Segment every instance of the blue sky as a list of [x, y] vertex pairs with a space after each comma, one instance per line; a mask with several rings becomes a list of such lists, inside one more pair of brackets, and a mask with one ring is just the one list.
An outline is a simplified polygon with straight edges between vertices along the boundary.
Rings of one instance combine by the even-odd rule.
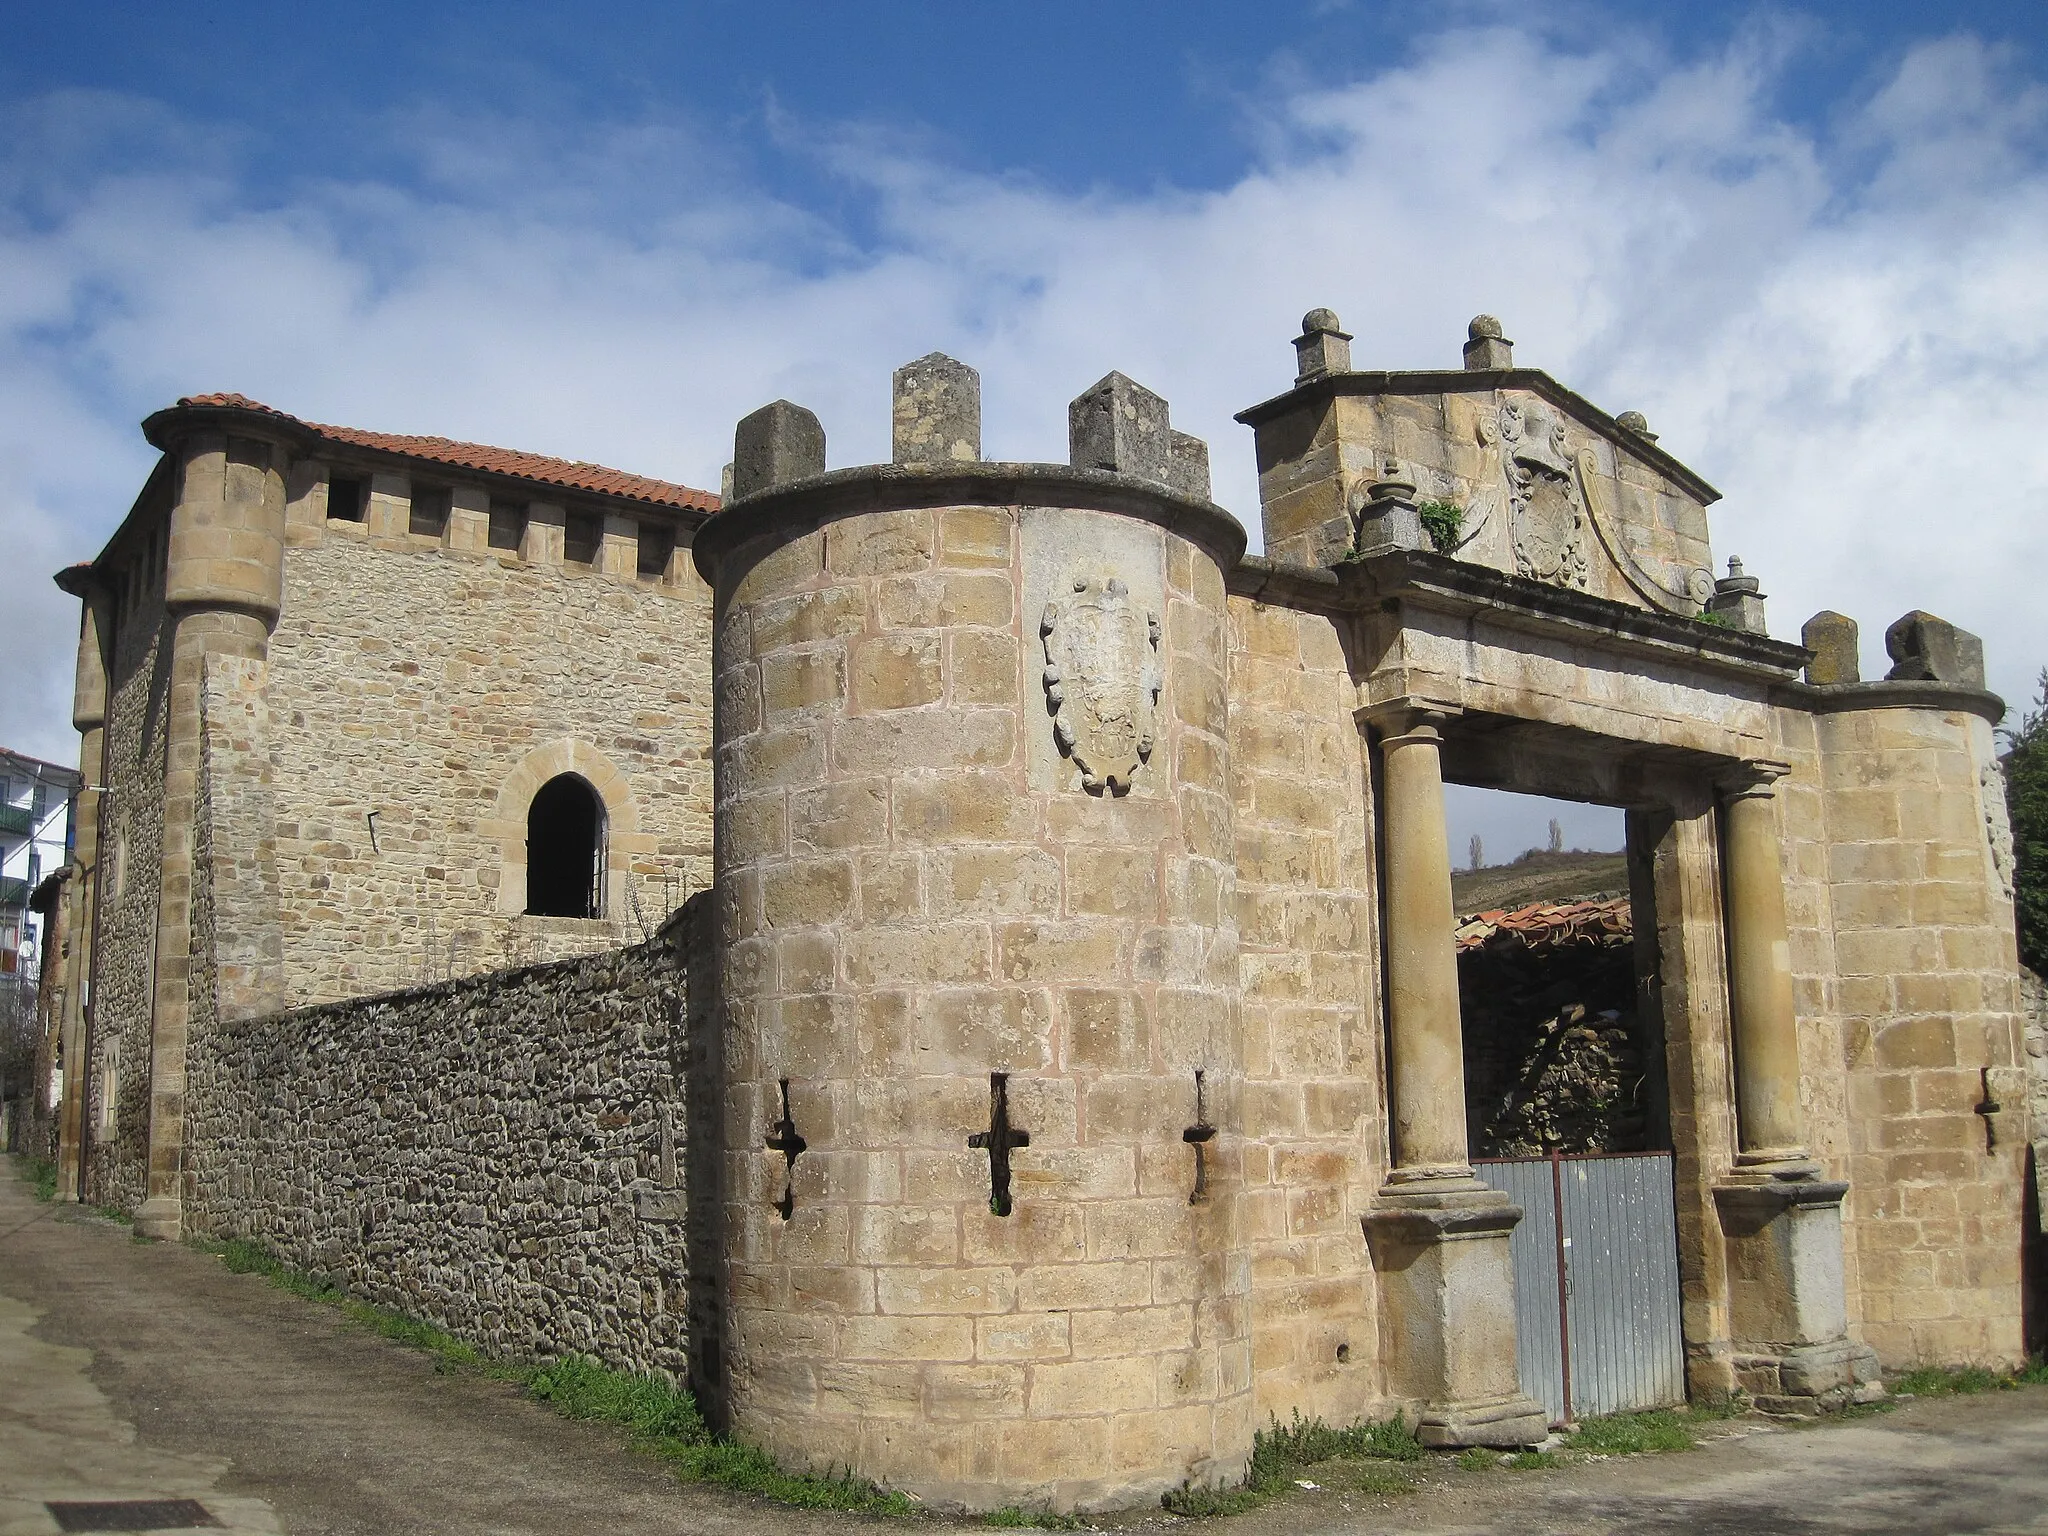
[[[14, 554], [0, 575], [17, 661], [0, 699], [0, 741], [67, 757], [71, 613], [46, 573], [99, 547], [148, 470], [136, 421], [182, 392], [235, 389], [313, 419], [494, 441], [714, 485], [736, 416], [779, 394], [820, 410], [839, 464], [885, 451], [887, 370], [938, 345], [983, 369], [992, 455], [1059, 457], [1065, 401], [1113, 366], [1160, 390], [1214, 449], [1219, 499], [1256, 527], [1248, 436], [1230, 413], [1287, 386], [1295, 321], [1315, 304], [1339, 309], [1363, 367], [1452, 363], [1471, 313], [1497, 312], [1528, 361], [1614, 409], [1644, 409], [1669, 446], [1724, 490], [1715, 543], [1763, 578], [1779, 635], [1824, 605], [1859, 618], [1873, 675], [1889, 619], [1923, 606], [1985, 634], [1996, 687], [2023, 704], [2048, 653], [2036, 582], [2048, 563], [2048, 97], [2041, 0], [1948, 7], [1418, 4], [828, 4], [32, 6], [5, 0], [0, 29], [0, 534]], [[1488, 846], [1512, 853], [1518, 832], [1486, 825]]]

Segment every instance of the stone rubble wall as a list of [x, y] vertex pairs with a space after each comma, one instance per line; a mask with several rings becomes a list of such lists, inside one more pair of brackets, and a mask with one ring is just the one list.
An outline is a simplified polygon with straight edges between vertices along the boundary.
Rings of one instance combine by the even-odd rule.
[[[104, 776], [109, 789], [102, 810], [99, 867], [99, 950], [88, 977], [91, 1018], [83, 1133], [89, 1152], [87, 1199], [97, 1205], [130, 1210], [142, 1200], [147, 1147], [153, 992], [163, 830], [169, 658], [172, 635], [158, 571], [136, 598], [117, 606], [108, 691]], [[111, 1083], [113, 1104], [105, 1101]]]
[[189, 1062], [188, 1230], [199, 1236], [252, 1239], [295, 1267], [330, 1278], [354, 1295], [435, 1324], [492, 1352], [527, 1359], [589, 1354], [614, 1367], [687, 1376], [690, 1335], [684, 1200], [687, 950], [692, 905], [650, 943], [554, 963], [216, 1025], [197, 1007]]

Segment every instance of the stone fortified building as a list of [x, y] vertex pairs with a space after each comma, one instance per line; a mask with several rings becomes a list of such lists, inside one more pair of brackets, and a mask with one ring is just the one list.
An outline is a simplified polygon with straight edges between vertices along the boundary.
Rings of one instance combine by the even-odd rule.
[[936, 354], [896, 374], [893, 464], [830, 470], [817, 418], [781, 401], [740, 422], [726, 499], [618, 472], [469, 445], [311, 425], [230, 394], [186, 399], [143, 424], [163, 458], [105, 552], [58, 577], [83, 603], [75, 713], [87, 781], [67, 926], [62, 1183], [67, 1196], [132, 1208], [146, 1233], [243, 1235], [488, 1345], [684, 1373], [732, 1430], [795, 1462], [835, 1463], [939, 1501], [1094, 1507], [1238, 1475], [1267, 1416], [1409, 1413], [1432, 1444], [1522, 1445], [1547, 1427], [1518, 1378], [1512, 1205], [1470, 1166], [1443, 783], [1494, 786], [1626, 807], [1640, 1000], [1663, 1040], [1687, 1377], [1695, 1393], [1744, 1387], [1788, 1407], [1839, 1399], [1887, 1365], [2021, 1355], [2022, 1060], [2006, 822], [1977, 642], [1926, 613], [1891, 627], [1892, 675], [1859, 682], [1852, 622], [1821, 614], [1795, 646], [1767, 636], [1757, 578], [1711, 575], [1707, 483], [1662, 448], [1639, 414], [1610, 415], [1513, 357], [1495, 321], [1475, 320], [1460, 369], [1357, 371], [1334, 314], [1306, 318], [1294, 388], [1254, 408], [1266, 555], [1209, 495], [1206, 446], [1171, 427], [1166, 401], [1115, 373], [1072, 402], [1067, 464], [983, 462], [976, 374]]

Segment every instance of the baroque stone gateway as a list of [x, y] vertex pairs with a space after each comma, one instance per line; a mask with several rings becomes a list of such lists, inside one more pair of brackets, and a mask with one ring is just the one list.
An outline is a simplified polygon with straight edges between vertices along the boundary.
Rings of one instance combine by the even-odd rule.
[[240, 1236], [497, 1350], [601, 1359], [687, 1378], [719, 1423], [794, 1464], [837, 1464], [940, 1503], [1100, 1508], [1238, 1476], [1267, 1417], [1407, 1415], [1432, 1445], [1526, 1445], [1548, 1427], [1518, 1363], [1517, 1207], [1473, 1160], [1443, 784], [1497, 786], [1626, 808], [1635, 1006], [1654, 1045], [1642, 1122], [1671, 1158], [1685, 1384], [1800, 1411], [1873, 1391], [1879, 1365], [2020, 1359], [2026, 1085], [2006, 827], [1978, 642], [1929, 613], [1890, 626], [1891, 676], [1859, 682], [1853, 620], [1818, 614], [1798, 646], [1769, 637], [1757, 577], [1713, 574], [1706, 511], [1717, 495], [1631, 412], [1614, 417], [1514, 358], [1498, 321], [1475, 320], [1461, 368], [1360, 372], [1334, 313], [1305, 320], [1294, 387], [1239, 416], [1256, 434], [1265, 555], [1209, 496], [1207, 451], [1151, 392], [1114, 373], [1073, 402], [1066, 464], [984, 462], [974, 371], [935, 353], [895, 376], [893, 464], [830, 469], [818, 418], [781, 400], [739, 422], [727, 496], [525, 453], [311, 424], [232, 394], [186, 398], [143, 424], [162, 457], [106, 550], [57, 578], [82, 604], [75, 710], [86, 783], [63, 929], [61, 1191], [130, 1210], [148, 1235]]

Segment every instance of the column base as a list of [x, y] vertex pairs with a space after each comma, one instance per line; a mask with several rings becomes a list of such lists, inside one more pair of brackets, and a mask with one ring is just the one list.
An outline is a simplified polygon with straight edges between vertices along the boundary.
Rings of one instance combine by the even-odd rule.
[[1737, 1353], [1732, 1361], [1738, 1385], [1750, 1395], [1758, 1411], [1779, 1416], [1810, 1417], [1850, 1404], [1874, 1402], [1885, 1396], [1878, 1359], [1871, 1347], [1846, 1338], [1827, 1344], [1791, 1347], [1775, 1354]]
[[1519, 1388], [1514, 1282], [1508, 1237], [1523, 1212], [1503, 1195], [1468, 1177], [1453, 1175], [1388, 1186], [1363, 1224], [1381, 1287], [1382, 1358], [1387, 1361], [1390, 1392], [1422, 1404], [1417, 1436], [1426, 1446], [1511, 1448], [1539, 1443], [1548, 1433], [1547, 1411]]
[[1784, 1172], [1774, 1163], [1768, 1172], [1746, 1168], [1713, 1189], [1729, 1257], [1731, 1340], [1730, 1361], [1737, 1386], [1750, 1393], [1761, 1412], [1807, 1417], [1855, 1401], [1871, 1401], [1884, 1395], [1875, 1351], [1847, 1336], [1840, 1211], [1848, 1185]]
[[1415, 1433], [1420, 1443], [1431, 1448], [1479, 1447], [1513, 1449], [1536, 1445], [1549, 1436], [1548, 1414], [1543, 1405], [1518, 1392], [1498, 1398], [1455, 1402], [1431, 1402], [1424, 1405]]
[[134, 1212], [134, 1228], [138, 1235], [149, 1239], [174, 1242], [180, 1239], [182, 1232], [182, 1204], [174, 1197], [154, 1196], [146, 1199]]

